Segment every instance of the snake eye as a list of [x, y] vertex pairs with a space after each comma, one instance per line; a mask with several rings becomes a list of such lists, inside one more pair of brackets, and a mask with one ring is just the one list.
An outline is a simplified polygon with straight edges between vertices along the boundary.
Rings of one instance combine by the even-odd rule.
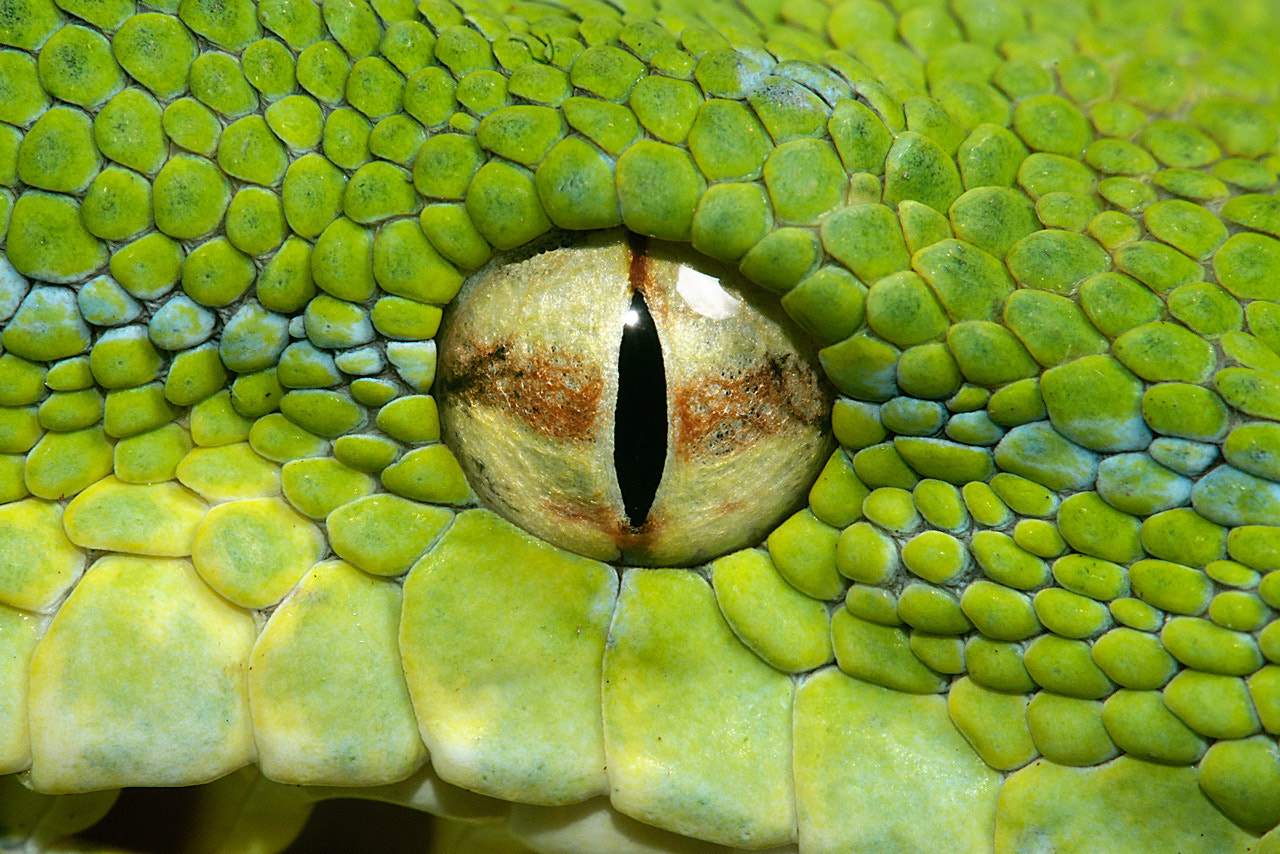
[[468, 280], [445, 319], [437, 389], [443, 431], [482, 503], [539, 537], [587, 557], [643, 565], [689, 565], [756, 542], [800, 503], [832, 447], [828, 419], [831, 399], [812, 352], [782, 313], [738, 277], [674, 246], [609, 235], [584, 244], [559, 246], [486, 268]]

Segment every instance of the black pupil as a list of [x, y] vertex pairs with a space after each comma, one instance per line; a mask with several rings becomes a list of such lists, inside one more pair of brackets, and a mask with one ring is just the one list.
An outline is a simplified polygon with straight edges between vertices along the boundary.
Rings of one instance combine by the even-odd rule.
[[640, 292], [636, 291], [633, 295], [624, 324], [619, 353], [618, 389], [616, 406], [614, 459], [616, 474], [628, 522], [634, 529], [642, 526], [652, 507], [664, 468], [667, 445], [666, 380], [660, 344], [654, 321]]

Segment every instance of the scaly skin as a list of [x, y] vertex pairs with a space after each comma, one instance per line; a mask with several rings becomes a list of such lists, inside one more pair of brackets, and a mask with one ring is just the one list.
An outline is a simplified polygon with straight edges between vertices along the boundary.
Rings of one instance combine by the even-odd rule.
[[[0, 771], [0, 849], [59, 851], [109, 809], [119, 788], [205, 784], [193, 850], [282, 851], [320, 799], [374, 797], [436, 814], [436, 852], [1280, 851], [1280, 628], [1280, 306], [1280, 205], [1276, 204], [1280, 12], [1272, 2], [822, 0], [660, 3], [307, 0], [0, 0]], [[620, 227], [738, 266], [811, 335], [833, 388], [836, 450], [800, 509], [759, 545], [694, 570], [622, 569], [553, 549], [481, 509], [439, 432], [431, 392], [441, 311], [473, 270], [548, 233]]]

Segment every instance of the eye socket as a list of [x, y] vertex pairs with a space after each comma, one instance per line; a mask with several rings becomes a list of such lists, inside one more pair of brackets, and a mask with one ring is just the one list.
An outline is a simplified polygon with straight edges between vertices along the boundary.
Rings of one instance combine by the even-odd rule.
[[437, 387], [443, 433], [482, 502], [514, 523], [556, 545], [595, 559], [641, 565], [687, 566], [754, 543], [799, 505], [832, 448], [829, 421], [831, 395], [805, 338], [770, 301], [734, 273], [715, 269], [688, 249], [611, 234], [491, 265], [469, 279], [445, 317]]

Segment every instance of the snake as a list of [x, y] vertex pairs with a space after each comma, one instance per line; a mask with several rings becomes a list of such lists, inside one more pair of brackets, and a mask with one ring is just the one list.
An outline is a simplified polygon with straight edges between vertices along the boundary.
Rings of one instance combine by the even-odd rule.
[[[380, 847], [409, 819], [411, 849], [436, 854], [986, 852], [1280, 852], [1280, 49], [1280, 6], [1257, 0], [0, 0], [0, 850], [30, 852], [331, 850], [308, 831], [350, 799], [396, 805], [351, 821], [353, 837]], [[155, 805], [140, 823], [112, 824], [127, 802], [166, 805], [178, 793], [197, 804], [182, 824]]]

